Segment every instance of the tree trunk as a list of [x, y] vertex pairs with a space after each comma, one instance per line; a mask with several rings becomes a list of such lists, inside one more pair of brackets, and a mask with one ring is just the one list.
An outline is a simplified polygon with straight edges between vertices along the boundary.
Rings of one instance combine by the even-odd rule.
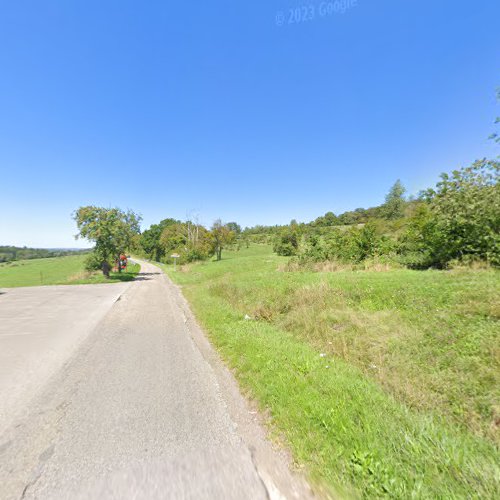
[[111, 277], [110, 276], [110, 266], [107, 261], [104, 261], [102, 264], [102, 269], [103, 275], [107, 278]]

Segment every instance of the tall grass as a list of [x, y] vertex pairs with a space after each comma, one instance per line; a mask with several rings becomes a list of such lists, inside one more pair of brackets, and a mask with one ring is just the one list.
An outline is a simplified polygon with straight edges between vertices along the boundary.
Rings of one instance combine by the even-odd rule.
[[[271, 254], [268, 247], [255, 247], [228, 255], [224, 262], [192, 265], [187, 272], [169, 273], [180, 284], [212, 339], [236, 373], [243, 387], [271, 414], [273, 427], [289, 444], [298, 463], [306, 465], [314, 478], [349, 496], [432, 497], [448, 498], [473, 497], [493, 498], [499, 495], [498, 413], [499, 361], [498, 352], [499, 276], [495, 271], [423, 272], [400, 270], [384, 272], [342, 271], [334, 273], [282, 272], [278, 270], [286, 261]], [[246, 314], [254, 320], [243, 320]]]

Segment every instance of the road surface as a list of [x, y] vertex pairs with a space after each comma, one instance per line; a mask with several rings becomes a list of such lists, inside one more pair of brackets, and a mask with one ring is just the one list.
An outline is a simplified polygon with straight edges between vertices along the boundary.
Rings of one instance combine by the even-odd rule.
[[107, 313], [129, 284], [30, 287], [23, 288], [4, 289], [0, 297], [0, 435], [18, 413], [23, 411], [27, 403], [47, 381], [64, 363]]
[[[153, 265], [143, 262], [139, 279], [120, 291], [120, 297], [100, 322], [72, 352], [66, 350], [67, 359], [0, 435], [0, 499], [38, 498], [218, 498], [251, 499], [268, 498], [304, 498], [310, 494], [307, 484], [289, 470], [286, 455], [274, 449], [269, 443], [255, 413], [241, 396], [232, 375], [226, 370], [198, 327], [178, 289]], [[13, 331], [35, 331], [41, 315], [32, 313], [32, 326], [25, 317], [23, 327]], [[36, 335], [24, 335], [27, 349], [36, 350], [30, 343]]]

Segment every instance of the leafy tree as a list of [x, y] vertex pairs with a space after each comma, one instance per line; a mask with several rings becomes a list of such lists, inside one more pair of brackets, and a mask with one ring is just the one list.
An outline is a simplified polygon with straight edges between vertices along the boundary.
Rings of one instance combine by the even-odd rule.
[[273, 249], [278, 255], [285, 256], [293, 256], [297, 254], [299, 246], [299, 236], [297, 230], [292, 226], [282, 230], [275, 240], [274, 244]]
[[162, 250], [163, 254], [174, 252], [180, 252], [186, 249], [187, 243], [187, 234], [186, 225], [180, 222], [175, 224], [170, 225], [164, 228], [160, 237], [160, 243]]
[[380, 242], [380, 238], [377, 234], [376, 227], [373, 223], [368, 223], [356, 232], [358, 233], [354, 235], [357, 250], [355, 259], [360, 262], [370, 257], [375, 256], [379, 248]]
[[238, 235], [242, 232], [241, 226], [235, 222], [228, 222], [226, 225], [230, 231], [234, 232], [237, 236]]
[[357, 208], [356, 210], [343, 213], [338, 218], [340, 225], [351, 225], [358, 224], [362, 223], [366, 221], [366, 210], [361, 208]]
[[235, 238], [235, 233], [229, 229], [227, 225], [222, 223], [223, 222], [219, 219], [213, 223], [211, 230], [211, 234], [214, 254], [216, 255], [216, 260], [219, 261], [222, 259], [222, 251], [225, 246], [234, 242]]
[[323, 216], [318, 218], [313, 222], [311, 224], [312, 226], [323, 227], [334, 226], [339, 224], [339, 221], [337, 217], [332, 211], [328, 212]]
[[331, 212], [327, 212], [324, 216], [324, 220], [325, 226], [333, 226], [338, 224], [338, 219], [336, 215], [333, 212], [329, 211]]
[[404, 216], [404, 210], [406, 202], [404, 198], [404, 195], [406, 191], [400, 180], [397, 180], [395, 184], [391, 188], [389, 192], [386, 197], [385, 202], [382, 208], [382, 213], [385, 218], [391, 220], [400, 218]]
[[196, 237], [193, 239], [188, 239], [185, 257], [185, 261], [190, 262], [206, 259], [213, 254], [213, 244], [211, 233], [206, 228], [201, 225], [196, 225]]
[[429, 204], [430, 215], [428, 224], [424, 224], [421, 235], [435, 265], [445, 266], [450, 260], [468, 258], [484, 259], [495, 265], [500, 265], [500, 187], [499, 183], [500, 171], [500, 161], [482, 159], [468, 167], [441, 175], [441, 180], [436, 187], [423, 193], [423, 197]]
[[170, 254], [175, 253], [180, 254], [180, 262], [189, 262], [206, 259], [211, 254], [212, 244], [210, 233], [202, 226], [189, 221], [184, 223], [179, 222], [166, 226], [161, 235], [159, 243], [162, 249], [165, 261], [170, 262]]
[[438, 229], [436, 221], [433, 217], [431, 209], [430, 203], [419, 203], [409, 221], [407, 228], [400, 237], [398, 241], [399, 245], [398, 252], [400, 262], [409, 268], [418, 269], [423, 269], [435, 266], [443, 265], [447, 261], [446, 252], [446, 243], [443, 238], [443, 234]]
[[163, 231], [168, 227], [173, 225], [180, 224], [180, 221], [170, 218], [162, 220], [159, 224], [154, 224], [147, 230], [142, 233], [140, 237], [140, 246], [148, 257], [160, 263], [165, 255], [165, 246], [160, 242]]
[[76, 222], [79, 232], [76, 238], [83, 238], [95, 243], [93, 260], [99, 264], [104, 274], [109, 277], [109, 270], [113, 261], [119, 259], [120, 254], [129, 248], [134, 236], [139, 233], [141, 217], [132, 211], [129, 210], [125, 212], [117, 208], [106, 208], [91, 206], [81, 207], [73, 213], [73, 217]]

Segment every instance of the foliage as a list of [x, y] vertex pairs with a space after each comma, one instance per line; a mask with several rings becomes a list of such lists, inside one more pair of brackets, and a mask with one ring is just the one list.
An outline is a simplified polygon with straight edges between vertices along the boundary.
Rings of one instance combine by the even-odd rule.
[[316, 219], [313, 224], [316, 226], [331, 226], [340, 225], [340, 223], [338, 217], [332, 212], [327, 212], [325, 215]]
[[[172, 219], [165, 219], [158, 224], [154, 224], [139, 237], [137, 253], [158, 262], [172, 263], [171, 255], [175, 254], [179, 255], [178, 260], [180, 264], [207, 259], [214, 254], [219, 261], [222, 257], [222, 250], [236, 242], [237, 234], [241, 234], [241, 228], [235, 221], [225, 224], [218, 220], [214, 222], [212, 229], [208, 230], [200, 224], [190, 221], [183, 222]], [[239, 241], [247, 244], [246, 235], [241, 235]]]
[[107, 275], [113, 261], [117, 259], [121, 253], [125, 252], [131, 245], [134, 236], [140, 232], [140, 216], [129, 210], [125, 212], [117, 208], [106, 209], [106, 208], [91, 206], [85, 206], [78, 209], [73, 216], [77, 224], [79, 232], [76, 238], [84, 238], [95, 243], [94, 253], [96, 259], [100, 260], [103, 272]]
[[256, 227], [244, 230], [243, 234], [254, 242], [265, 243], [271, 239], [276, 253], [281, 256], [298, 256], [300, 263], [305, 264], [313, 262], [334, 261], [341, 263], [360, 263], [375, 258], [382, 258], [387, 262], [415, 269], [425, 269], [430, 267], [445, 268], [453, 262], [472, 263], [483, 260], [489, 265], [500, 266], [500, 211], [499, 162], [485, 159], [475, 162], [472, 166], [441, 175], [441, 180], [434, 189], [429, 189], [418, 199], [405, 200], [404, 195], [405, 190], [400, 181], [395, 182], [382, 206], [368, 209], [359, 209], [336, 216], [330, 212], [310, 223], [291, 226]]
[[401, 218], [404, 214], [404, 210], [406, 202], [404, 196], [406, 190], [400, 181], [401, 180], [397, 180], [395, 184], [391, 188], [389, 192], [386, 197], [384, 205], [382, 207], [382, 213], [385, 218], [391, 220]]
[[394, 243], [387, 237], [379, 233], [376, 225], [373, 221], [361, 227], [352, 227], [345, 231], [338, 229], [332, 230], [324, 236], [312, 235], [308, 237], [299, 254], [300, 261], [303, 263], [309, 262], [336, 261], [347, 263], [359, 263], [367, 259], [393, 252]]
[[159, 242], [165, 256], [164, 261], [168, 262], [172, 261], [170, 255], [175, 254], [179, 254], [179, 263], [189, 262], [206, 259], [210, 256], [212, 247], [209, 232], [201, 225], [188, 222], [184, 223], [178, 222], [165, 228], [162, 233]]
[[160, 240], [163, 232], [166, 228], [173, 225], [180, 224], [180, 221], [170, 218], [162, 220], [159, 224], [152, 224], [149, 229], [144, 231], [141, 235], [139, 241], [139, 247], [142, 248], [146, 256], [152, 260], [160, 262], [164, 258], [166, 249]]
[[[332, 487], [337, 496], [361, 498], [497, 498], [499, 494], [498, 457], [498, 406], [499, 368], [495, 353], [498, 343], [498, 305], [495, 301], [500, 289], [499, 271], [429, 271], [424, 273], [404, 269], [385, 272], [348, 272], [324, 273], [278, 271], [289, 260], [272, 254], [269, 247], [259, 245], [240, 251], [218, 265], [195, 266], [171, 277], [179, 282], [205, 328], [242, 385], [269, 416], [275, 430], [290, 446], [296, 463], [310, 471], [314, 478]], [[243, 320], [246, 313], [254, 320]]]
[[279, 235], [276, 237], [273, 248], [276, 253], [281, 256], [293, 256], [297, 254], [299, 246], [299, 236], [296, 227], [290, 226], [281, 231]]
[[5, 262], [10, 262], [20, 260], [60, 257], [62, 256], [75, 255], [88, 252], [88, 250], [78, 250], [56, 249], [41, 249], [24, 247], [8, 246], [0, 246], [0, 263]]
[[84, 261], [84, 269], [89, 272], [103, 269], [102, 268], [102, 260], [96, 252], [90, 252], [92, 253], [88, 254]]
[[211, 230], [211, 235], [214, 253], [218, 262], [222, 259], [222, 251], [225, 246], [232, 244], [235, 240], [235, 234], [227, 225], [223, 224], [221, 220], [219, 219], [213, 223]]
[[239, 235], [242, 231], [241, 226], [235, 222], [228, 222], [227, 224], [226, 222], [226, 227], [231, 231], [237, 235]]
[[428, 205], [420, 210], [411, 221], [406, 240], [414, 243], [414, 250], [419, 251], [426, 260], [425, 264], [444, 268], [453, 259], [483, 259], [495, 266], [500, 266], [500, 187], [499, 183], [500, 165], [498, 161], [479, 160], [469, 167], [453, 171], [451, 175], [443, 174], [435, 189], [430, 189], [422, 194]]

